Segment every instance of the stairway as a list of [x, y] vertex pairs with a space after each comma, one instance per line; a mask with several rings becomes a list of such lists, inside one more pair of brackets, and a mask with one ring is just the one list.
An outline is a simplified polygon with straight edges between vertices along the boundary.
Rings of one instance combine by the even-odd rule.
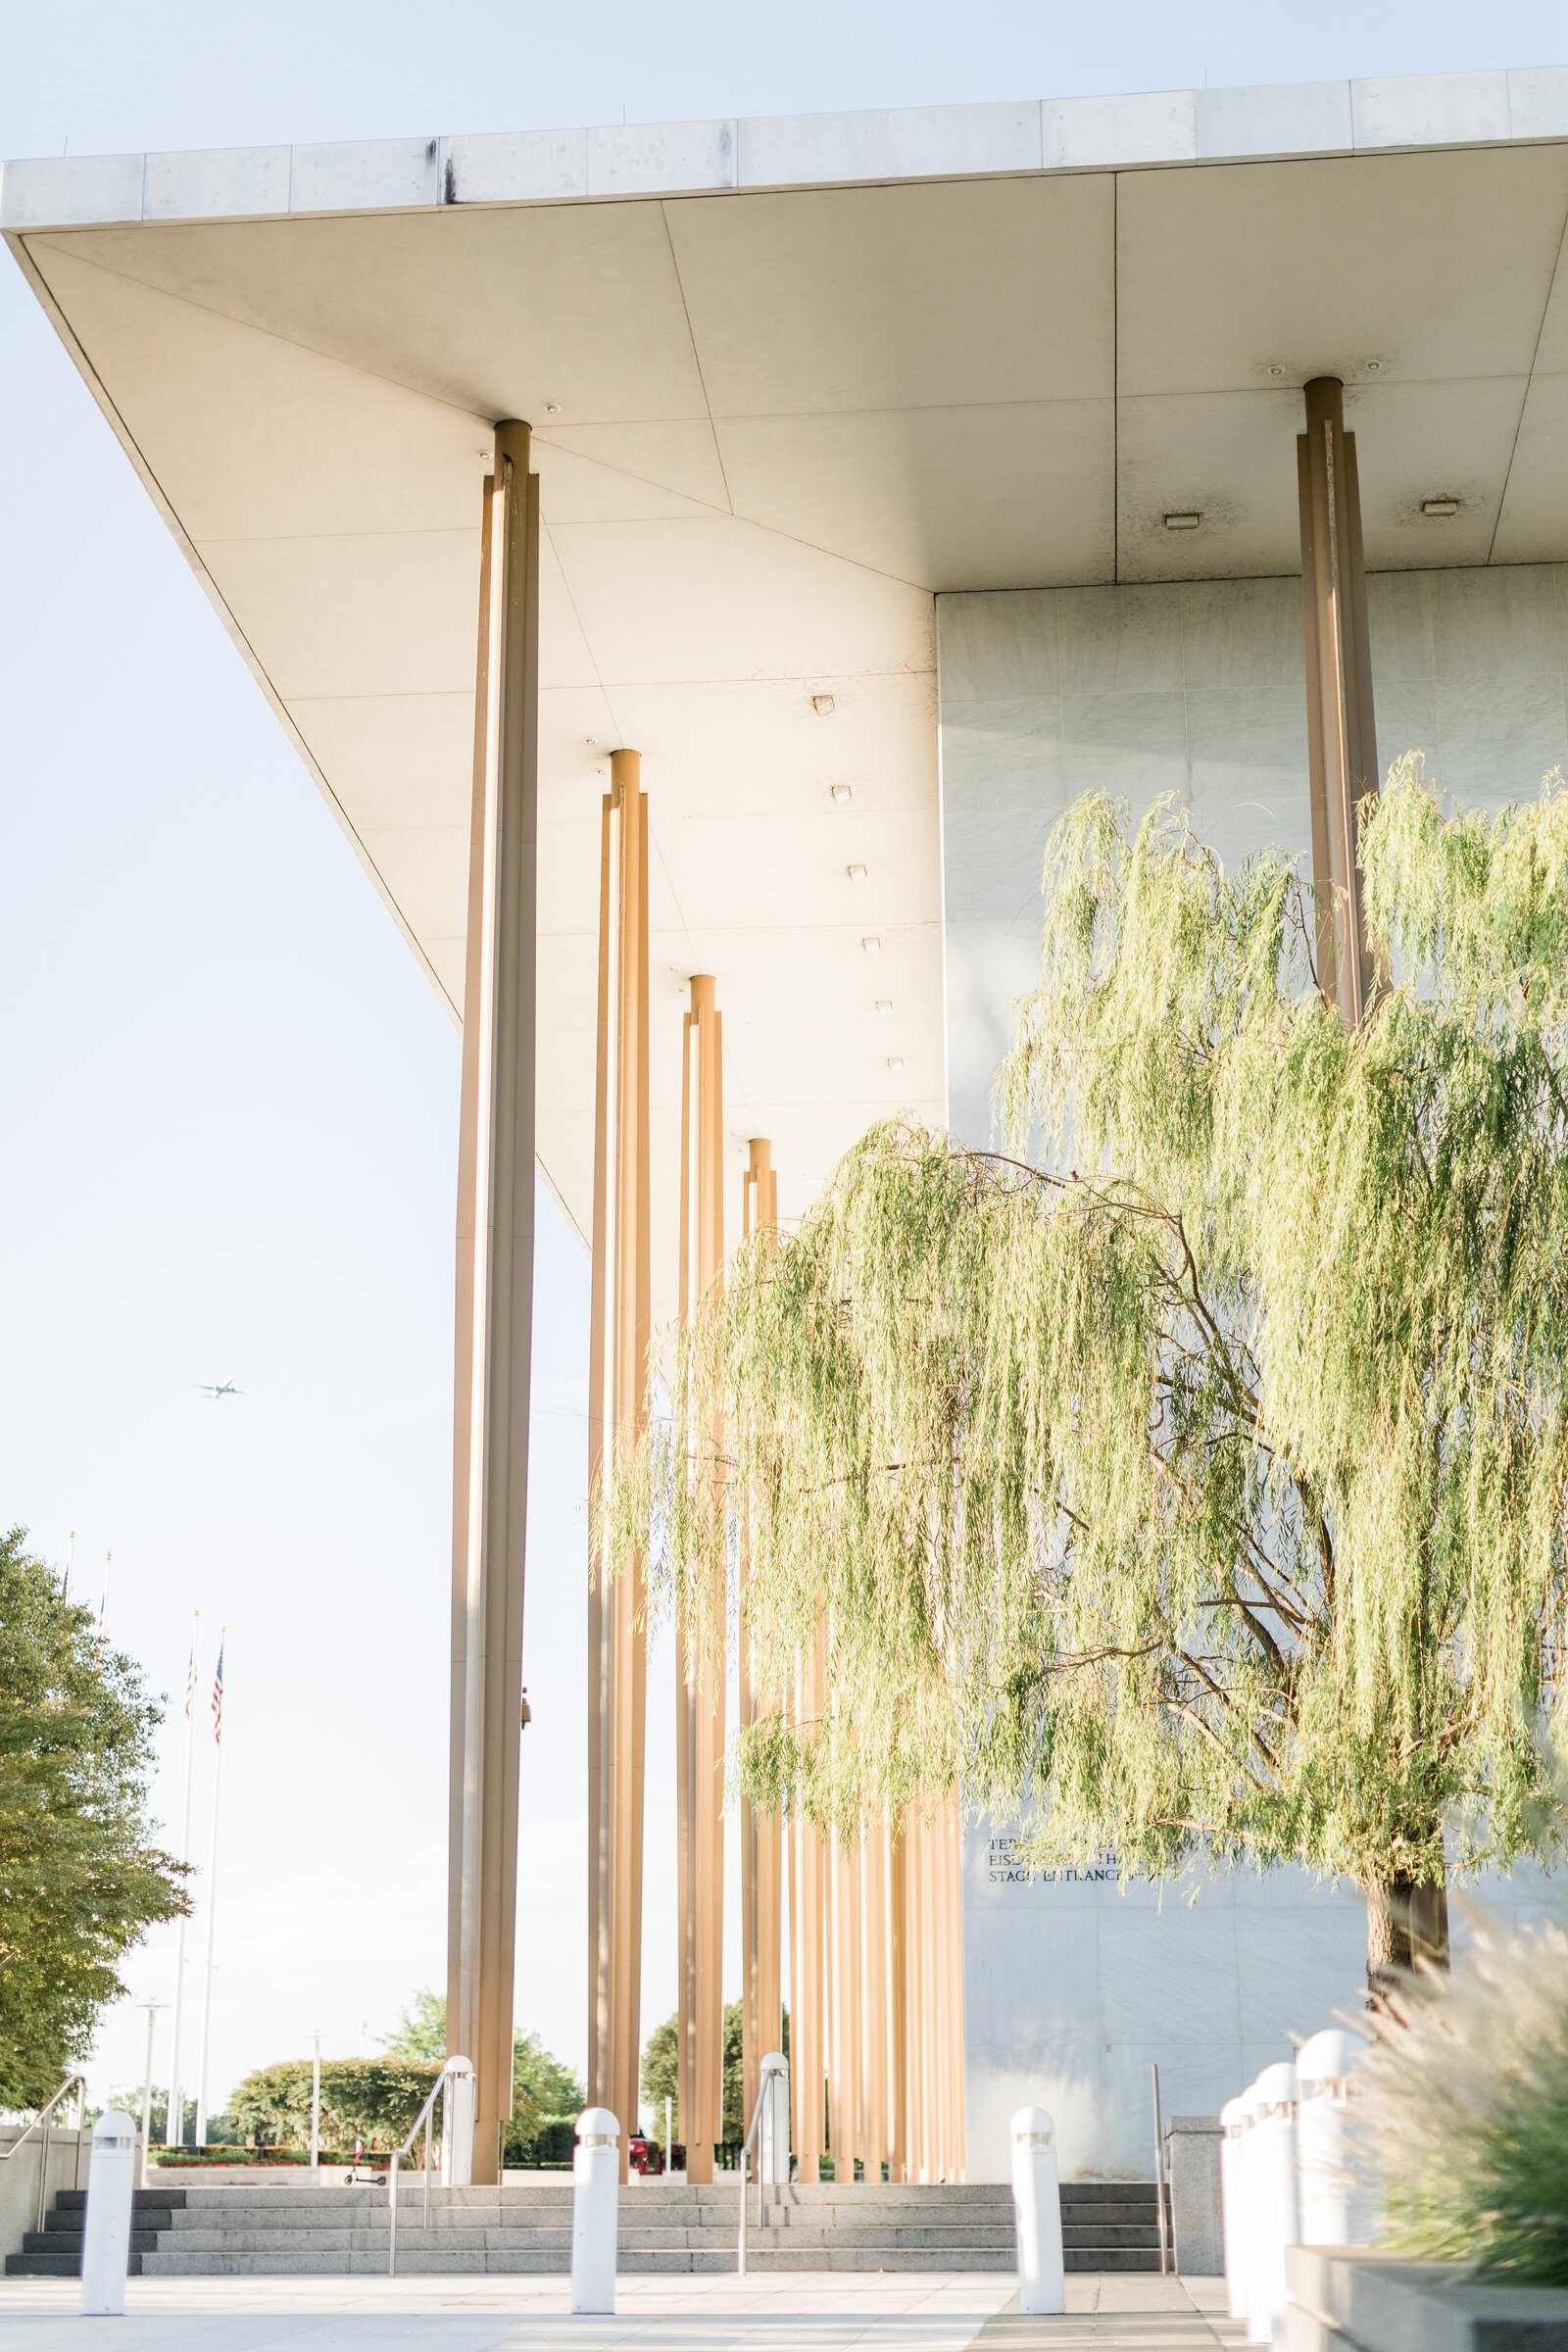
[[[389, 2255], [385, 2186], [310, 2184], [308, 2176], [281, 2172], [137, 2191], [129, 2269], [146, 2276], [385, 2274]], [[755, 2186], [748, 2197], [748, 2264], [755, 2271], [1011, 2272], [1015, 2261], [1010, 2189], [1004, 2184], [915, 2185], [860, 2182], [793, 2185], [764, 2195], [762, 2224], [758, 2226]], [[398, 2273], [549, 2274], [569, 2270], [572, 2186], [564, 2180], [431, 2192], [429, 2226], [416, 2177], [406, 2179], [399, 2205]], [[625, 2274], [729, 2274], [735, 2269], [739, 2188], [733, 2178], [707, 2186], [640, 2180], [621, 2192], [618, 2268]], [[1073, 2182], [1062, 2186], [1064, 2256], [1068, 2272], [1157, 2271], [1159, 2258], [1153, 2184]], [[24, 2252], [6, 2259], [9, 2276], [79, 2276], [84, 2190], [60, 2192], [43, 2231], [27, 2232]]]
[[1158, 2213], [1154, 2182], [1079, 2182], [1063, 2183], [1061, 2192], [1064, 2267], [1067, 2273], [1158, 2272], [1160, 2262]]
[[[74, 2188], [58, 2190], [43, 2230], [24, 2232], [23, 2252], [7, 2255], [5, 2268], [8, 2277], [80, 2277], [86, 2190]], [[153, 2256], [164, 2234], [172, 2229], [174, 2212], [185, 2204], [185, 2189], [155, 2187], [135, 2190], [127, 2271], [130, 2276], [142, 2272], [144, 2257]]]

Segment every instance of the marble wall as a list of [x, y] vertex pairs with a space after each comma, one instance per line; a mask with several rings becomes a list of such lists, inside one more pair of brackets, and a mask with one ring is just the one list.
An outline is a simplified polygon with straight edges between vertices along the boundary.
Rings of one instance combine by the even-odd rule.
[[[992, 1135], [991, 1087], [1009, 1033], [1011, 1006], [1038, 976], [1041, 856], [1052, 824], [1080, 792], [1103, 788], [1141, 811], [1170, 792], [1229, 864], [1273, 844], [1310, 862], [1299, 582], [1296, 579], [956, 595], [938, 599], [950, 1116], [956, 1133], [982, 1144]], [[983, 1823], [966, 1838], [964, 1953], [970, 2179], [1006, 2178], [1010, 2114], [1036, 2100], [1056, 2114], [1064, 2178], [1152, 2176], [1152, 2062], [1158, 2062], [1166, 2113], [1211, 2113], [1291, 2043], [1358, 2005], [1364, 1974], [1364, 1913], [1359, 1894], [1298, 1872], [1231, 1873], [1174, 1889], [1026, 1872]], [[1535, 793], [1544, 772], [1568, 763], [1568, 567], [1525, 566], [1381, 575], [1368, 582], [1380, 759], [1419, 749], [1436, 783], [1459, 802], [1494, 807]], [[1554, 1904], [1538, 1874], [1480, 1889], [1492, 1910], [1515, 1915]]]
[[[1011, 1007], [1038, 974], [1041, 855], [1053, 822], [1086, 789], [1108, 790], [1141, 813], [1157, 795], [1171, 792], [1229, 864], [1272, 844], [1310, 860], [1299, 582], [1294, 579], [958, 594], [938, 598], [950, 1117], [956, 1132], [979, 1144], [991, 1137], [991, 1085], [1008, 1037]], [[1433, 780], [1460, 801], [1493, 807], [1535, 793], [1544, 772], [1567, 763], [1568, 566], [1542, 565], [1375, 575], [1368, 583], [1378, 737], [1383, 765], [1407, 748], [1424, 751]]]

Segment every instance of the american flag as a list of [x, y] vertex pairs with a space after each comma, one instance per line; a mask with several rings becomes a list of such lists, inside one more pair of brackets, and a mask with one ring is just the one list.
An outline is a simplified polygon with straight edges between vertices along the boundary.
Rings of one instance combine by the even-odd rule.
[[220, 1635], [220, 1650], [212, 1695], [212, 1709], [214, 1724], [215, 1744], [220, 1744], [221, 1731], [223, 1659], [223, 1639]]
[[193, 1634], [187, 1676], [184, 1709], [187, 1720], [191, 1715], [193, 1700], [197, 1678], [195, 1638]]

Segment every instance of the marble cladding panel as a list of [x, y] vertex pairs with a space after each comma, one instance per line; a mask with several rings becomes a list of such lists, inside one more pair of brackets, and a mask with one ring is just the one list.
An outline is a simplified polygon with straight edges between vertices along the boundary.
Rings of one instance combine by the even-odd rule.
[[893, 110], [889, 116], [889, 169], [893, 174], [914, 176], [1040, 170], [1043, 162], [1042, 110], [1038, 100]]
[[1178, 808], [1187, 804], [1189, 773], [1186, 702], [1180, 692], [1063, 696], [1061, 706], [1061, 771], [1064, 794], [1070, 803], [1091, 792], [1105, 793], [1126, 801], [1135, 824], [1160, 796], [1172, 796]]
[[1548, 67], [1510, 70], [1507, 74], [1510, 133], [1514, 138], [1528, 139], [1568, 136], [1568, 67]]
[[592, 127], [588, 132], [587, 174], [589, 195], [677, 192], [733, 187], [737, 180], [737, 126], [732, 121]]
[[143, 154], [16, 160], [5, 164], [0, 180], [0, 225], [14, 232], [56, 223], [78, 224], [134, 220], [141, 219], [145, 166]]
[[285, 146], [148, 155], [143, 191], [142, 218], [146, 220], [217, 219], [287, 213], [291, 179], [291, 151]]
[[1182, 590], [1177, 586], [1078, 587], [1057, 591], [1061, 690], [1065, 696], [1178, 694], [1184, 684]]
[[1019, 590], [1003, 594], [957, 593], [937, 599], [939, 664], [944, 706], [1037, 698], [1059, 694], [1059, 590]]
[[1291, 2033], [1310, 2033], [1359, 1998], [1364, 1963], [1364, 1907], [1356, 1889], [1317, 1881], [1299, 1869], [1224, 1873], [1164, 1887], [1147, 1883], [992, 1877], [987, 1832], [977, 1828], [967, 1840], [965, 1891], [965, 2006], [971, 2179], [1005, 2178], [1007, 2117], [1020, 2105], [1038, 2100], [1056, 2117], [1063, 2177], [1151, 2177], [1153, 2141], [1152, 2065], [1159, 2068], [1164, 2113], [1214, 2113], [1267, 2062], [1289, 2056]]
[[1257, 85], [1195, 92], [1198, 155], [1203, 159], [1348, 150], [1353, 143], [1349, 85], [1344, 80], [1282, 85]]
[[289, 210], [297, 212], [398, 209], [430, 205], [440, 200], [439, 141], [435, 138], [300, 144], [290, 150]]
[[1047, 168], [1105, 167], [1138, 162], [1171, 162], [1195, 159], [1197, 152], [1195, 93], [1190, 90], [1140, 93], [1118, 97], [1084, 97], [1045, 100], [1042, 110], [1044, 155]]
[[588, 132], [584, 130], [465, 135], [444, 141], [445, 197], [455, 203], [515, 202], [530, 199], [585, 197], [588, 186]]
[[1419, 146], [1506, 140], [1510, 135], [1508, 77], [1504, 71], [1476, 73], [1370, 77], [1350, 81], [1350, 101], [1356, 148]]
[[886, 175], [889, 168], [889, 117], [883, 109], [793, 118], [741, 119], [738, 128], [738, 182], [742, 187], [784, 186], [812, 182], [850, 181]]

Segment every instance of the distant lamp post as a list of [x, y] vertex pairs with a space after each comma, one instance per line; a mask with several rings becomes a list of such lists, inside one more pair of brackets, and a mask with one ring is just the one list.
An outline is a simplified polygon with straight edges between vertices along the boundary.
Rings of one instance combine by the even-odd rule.
[[156, 2014], [163, 2004], [150, 1998], [146, 2005], [149, 2020], [146, 2061], [141, 2118], [141, 2151], [138, 2185], [145, 2187], [150, 2137]]

